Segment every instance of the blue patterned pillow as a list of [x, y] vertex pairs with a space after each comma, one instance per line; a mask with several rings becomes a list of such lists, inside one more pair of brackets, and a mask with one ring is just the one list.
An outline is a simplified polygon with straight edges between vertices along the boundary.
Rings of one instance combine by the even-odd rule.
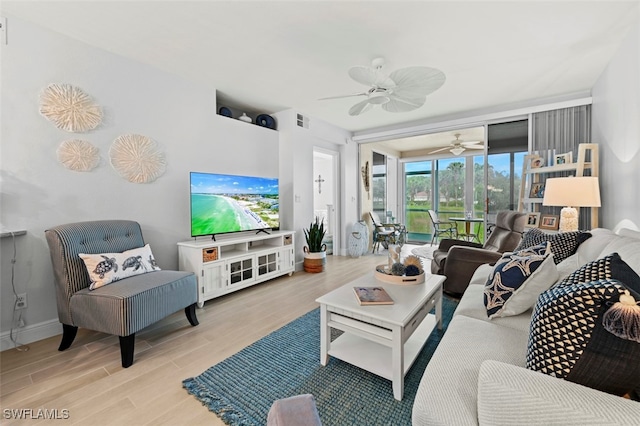
[[562, 261], [575, 253], [580, 244], [592, 236], [591, 233], [580, 231], [565, 232], [554, 234], [548, 234], [536, 228], [527, 231], [516, 251], [546, 242], [550, 242], [555, 264], [558, 264]]
[[557, 280], [558, 274], [557, 269], [553, 261], [553, 256], [549, 250], [549, 243], [544, 243], [513, 253], [505, 252], [496, 263], [492, 272], [489, 276], [485, 285], [484, 296], [484, 302], [489, 318], [501, 317], [517, 315], [532, 307], [540, 293], [547, 289]]
[[[640, 385], [640, 341], [618, 337], [603, 326], [603, 318], [608, 310], [616, 309], [614, 305], [625, 291], [630, 291], [618, 280], [599, 280], [590, 282], [553, 287], [540, 295], [533, 312], [527, 351], [526, 364], [527, 368], [606, 392], [618, 395], [625, 395]], [[635, 300], [640, 300], [640, 296], [631, 290]], [[640, 320], [637, 316], [632, 322]]]

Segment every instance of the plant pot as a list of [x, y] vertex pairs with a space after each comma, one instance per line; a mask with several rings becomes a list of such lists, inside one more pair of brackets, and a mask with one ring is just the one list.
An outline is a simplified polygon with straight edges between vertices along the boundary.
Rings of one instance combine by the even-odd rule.
[[324, 271], [324, 266], [326, 263], [326, 247], [323, 243], [322, 251], [318, 252], [310, 252], [307, 246], [304, 247], [304, 252], [305, 252], [303, 264], [304, 270], [305, 272], [314, 273], [319, 273]]

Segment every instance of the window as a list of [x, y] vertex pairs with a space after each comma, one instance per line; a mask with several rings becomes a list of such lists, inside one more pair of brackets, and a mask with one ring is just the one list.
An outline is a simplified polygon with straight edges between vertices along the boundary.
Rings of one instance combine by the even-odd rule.
[[415, 162], [405, 163], [405, 224], [407, 231], [409, 241], [429, 241], [432, 230], [432, 224], [429, 218], [427, 210], [433, 207], [432, 161]]
[[373, 152], [372, 183], [372, 191], [373, 211], [377, 213], [382, 218], [386, 216], [387, 193], [387, 177], [386, 156], [377, 152]]

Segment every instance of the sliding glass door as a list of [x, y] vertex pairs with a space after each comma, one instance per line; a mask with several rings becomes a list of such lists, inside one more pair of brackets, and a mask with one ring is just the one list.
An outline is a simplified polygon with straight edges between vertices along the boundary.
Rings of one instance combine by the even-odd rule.
[[405, 177], [404, 181], [405, 193], [405, 224], [408, 234], [408, 241], [425, 242], [430, 240], [432, 232], [432, 224], [427, 211], [433, 207], [433, 200], [432, 161], [421, 161], [405, 163]]

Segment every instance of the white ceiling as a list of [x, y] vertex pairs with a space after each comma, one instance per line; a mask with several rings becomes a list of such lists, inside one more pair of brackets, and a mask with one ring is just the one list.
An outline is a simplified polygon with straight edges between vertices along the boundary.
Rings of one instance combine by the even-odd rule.
[[[11, 37], [10, 15], [25, 19], [100, 48], [162, 69], [216, 90], [222, 101], [259, 112], [273, 113], [290, 108], [349, 130], [358, 131], [505, 105], [530, 102], [536, 99], [588, 93], [630, 28], [640, 18], [639, 2], [587, 1], [502, 1], [498, 2], [418, 1], [152, 1], [3, 1], [0, 5], [3, 16], [9, 16], [7, 37]], [[359, 92], [366, 88], [347, 77], [347, 69], [354, 65], [367, 65], [378, 55], [386, 58], [388, 72], [407, 66], [428, 66], [442, 70], [447, 78], [443, 87], [429, 96], [424, 106], [410, 113], [392, 113], [377, 109], [356, 117], [349, 116], [347, 110], [362, 98], [352, 98], [318, 101], [323, 97]]]

